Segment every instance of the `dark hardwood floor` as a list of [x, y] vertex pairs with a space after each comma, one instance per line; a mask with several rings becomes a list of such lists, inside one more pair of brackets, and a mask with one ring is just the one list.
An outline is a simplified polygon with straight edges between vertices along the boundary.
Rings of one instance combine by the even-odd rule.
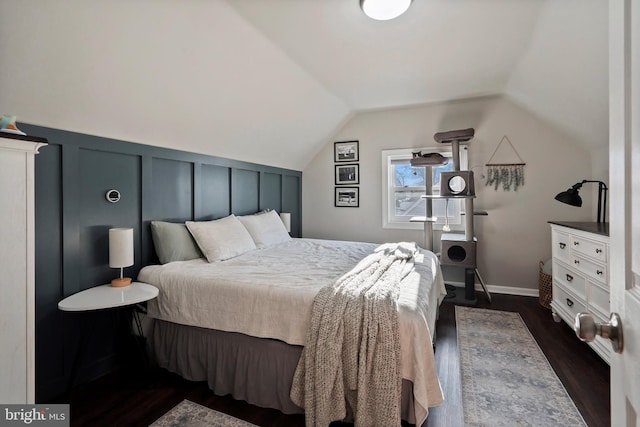
[[[492, 294], [492, 303], [489, 303], [483, 294], [478, 293], [478, 307], [519, 313], [585, 420], [589, 427], [603, 427], [610, 426], [610, 387], [609, 366], [586, 344], [577, 339], [572, 329], [564, 322], [557, 323], [553, 321], [550, 310], [543, 307], [538, 303], [538, 298]], [[460, 374], [454, 306], [445, 302], [441, 307], [439, 320], [437, 324], [436, 355], [438, 373], [445, 396], [445, 402], [438, 407], [432, 408], [426, 424], [427, 427], [456, 426], [463, 426]]]
[[[304, 415], [285, 415], [276, 410], [260, 408], [231, 398], [216, 396], [210, 391], [205, 383], [187, 381], [165, 371], [155, 370], [146, 376], [125, 371], [112, 374], [76, 388], [71, 392], [71, 426], [148, 426], [182, 400], [186, 399], [264, 427], [287, 426], [304, 426]], [[551, 311], [540, 306], [537, 298], [501, 295], [493, 294], [493, 301], [490, 305], [484, 295], [478, 294], [478, 307], [516, 312], [520, 314], [589, 426], [601, 427], [610, 425], [609, 367], [585, 344], [577, 340], [572, 330], [563, 322], [558, 324], [551, 319]], [[441, 308], [437, 329], [436, 355], [439, 376], [445, 395], [445, 403], [438, 407], [433, 408], [425, 425], [429, 427], [462, 427], [462, 408], [454, 306], [445, 302]]]

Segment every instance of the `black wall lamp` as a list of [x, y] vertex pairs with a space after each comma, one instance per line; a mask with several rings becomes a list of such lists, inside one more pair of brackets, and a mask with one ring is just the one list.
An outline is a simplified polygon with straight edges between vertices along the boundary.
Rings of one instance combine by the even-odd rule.
[[554, 199], [569, 205], [580, 207], [582, 206], [582, 199], [579, 195], [579, 190], [583, 185], [585, 183], [598, 183], [598, 197], [597, 218], [597, 222], [600, 223], [605, 222], [607, 195], [608, 188], [604, 182], [595, 180], [584, 180], [575, 184], [567, 190], [556, 195]]

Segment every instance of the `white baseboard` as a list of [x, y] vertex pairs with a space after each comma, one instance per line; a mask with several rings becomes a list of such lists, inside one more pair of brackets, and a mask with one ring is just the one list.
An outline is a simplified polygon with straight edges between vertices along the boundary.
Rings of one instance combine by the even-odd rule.
[[[534, 297], [539, 297], [539, 289], [522, 288], [516, 287], [501, 286], [491, 285], [487, 285], [487, 290], [491, 293], [512, 295]], [[447, 285], [448, 284], [458, 287], [464, 287], [465, 285], [463, 282], [447, 281]], [[483, 290], [480, 284], [476, 282], [475, 287], [476, 291], [483, 292]]]

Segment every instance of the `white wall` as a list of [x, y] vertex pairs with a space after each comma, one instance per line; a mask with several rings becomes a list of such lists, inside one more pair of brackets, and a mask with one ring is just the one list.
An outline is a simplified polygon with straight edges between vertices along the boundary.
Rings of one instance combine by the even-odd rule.
[[12, 58], [0, 61], [0, 114], [16, 115], [21, 122], [118, 139], [299, 170], [350, 114], [349, 107], [297, 64], [235, 11], [226, 1], [177, 1], [167, 0], [104, 1], [66, 0], [62, 2], [3, 0], [0, 18], [0, 58]]
[[600, 180], [604, 182], [609, 186], [609, 148], [608, 143], [600, 147], [595, 147], [591, 149], [592, 165], [593, 165], [592, 174], [590, 179], [596, 180]]
[[[383, 111], [365, 112], [355, 115], [303, 170], [303, 233], [304, 237], [354, 240], [374, 242], [409, 240], [421, 242], [422, 231], [382, 229], [381, 186], [381, 150], [396, 148], [419, 148], [436, 144], [432, 138], [435, 132], [474, 127], [476, 134], [469, 146], [469, 164], [476, 176], [475, 210], [488, 210], [489, 216], [476, 218], [475, 226], [478, 239], [478, 266], [486, 283], [491, 286], [538, 289], [538, 262], [551, 256], [549, 220], [581, 221], [596, 219], [589, 192], [583, 194], [584, 204], [582, 208], [570, 207], [554, 200], [555, 195], [593, 173], [590, 153], [566, 135], [505, 97], [495, 96]], [[360, 208], [334, 208], [334, 174], [333, 141], [360, 140]], [[505, 134], [525, 162], [525, 185], [517, 191], [506, 192], [487, 187], [483, 178], [484, 166]], [[499, 152], [498, 157], [504, 154], [505, 142]]]

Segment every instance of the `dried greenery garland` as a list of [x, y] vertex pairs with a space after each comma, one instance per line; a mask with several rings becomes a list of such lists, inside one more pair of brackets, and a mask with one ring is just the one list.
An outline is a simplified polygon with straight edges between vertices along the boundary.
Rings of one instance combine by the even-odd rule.
[[[525, 183], [524, 174], [524, 167], [526, 164], [520, 156], [508, 137], [504, 135], [489, 160], [485, 165], [487, 168], [487, 175], [486, 186], [493, 185], [496, 191], [500, 185], [504, 191], [509, 191], [512, 189], [515, 191]], [[498, 151], [505, 141], [507, 142], [513, 152], [518, 157], [518, 162], [510, 163], [504, 163], [492, 162]]]
[[487, 173], [486, 186], [493, 185], [496, 191], [500, 185], [504, 191], [508, 191], [512, 190], [517, 191], [519, 187], [524, 185], [525, 181], [524, 170], [524, 165], [494, 165], [488, 166]]

